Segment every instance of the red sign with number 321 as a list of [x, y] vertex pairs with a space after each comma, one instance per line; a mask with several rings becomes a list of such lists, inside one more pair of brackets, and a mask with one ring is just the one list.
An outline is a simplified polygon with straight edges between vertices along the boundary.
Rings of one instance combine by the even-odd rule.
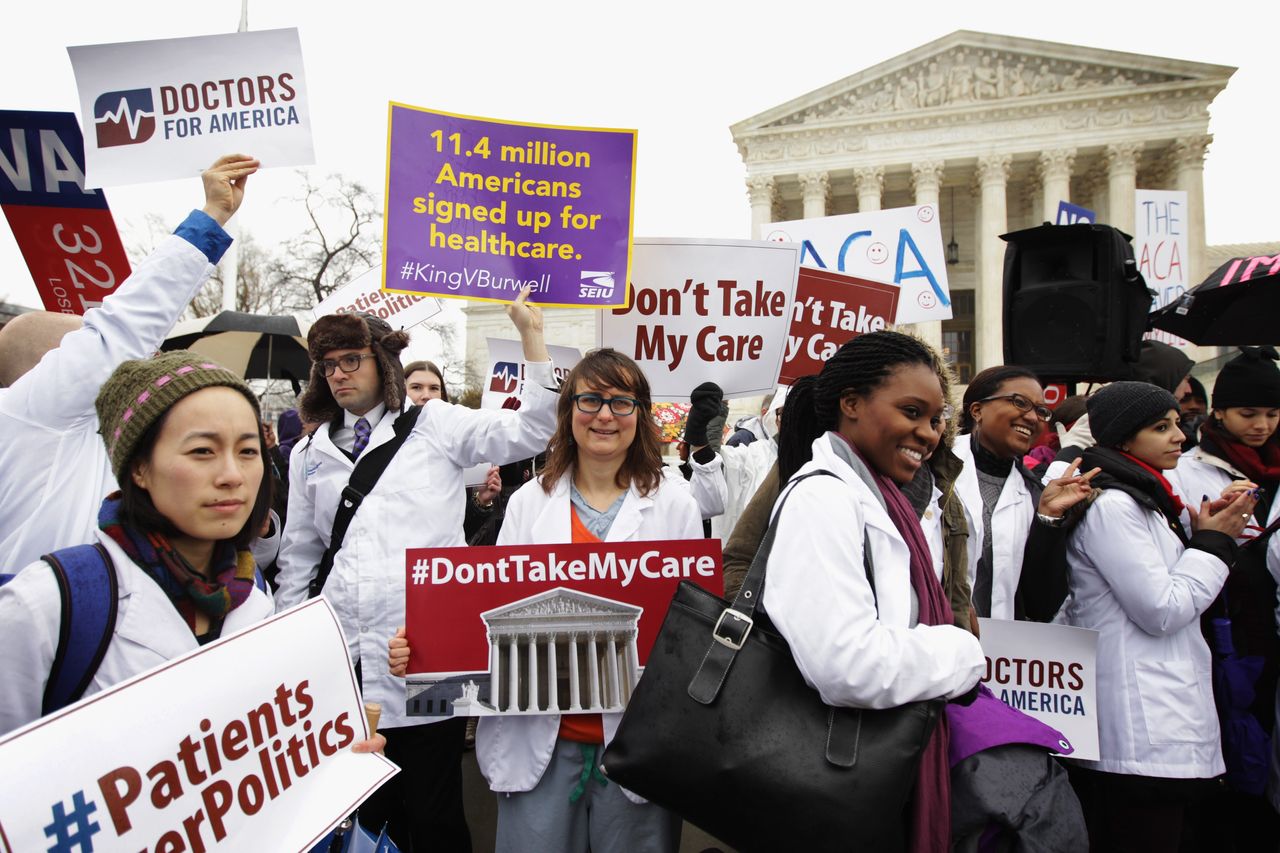
[[47, 311], [80, 315], [99, 304], [131, 273], [127, 257], [102, 191], [84, 189], [83, 142], [74, 114], [66, 113], [0, 111], [0, 202]]

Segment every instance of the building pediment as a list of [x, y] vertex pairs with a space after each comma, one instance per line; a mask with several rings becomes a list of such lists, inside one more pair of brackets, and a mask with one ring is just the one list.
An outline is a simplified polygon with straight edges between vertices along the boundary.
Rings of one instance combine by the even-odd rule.
[[731, 128], [735, 138], [802, 127], [806, 129], [886, 119], [906, 120], [916, 114], [960, 108], [967, 111], [1100, 96], [1135, 95], [1209, 84], [1220, 90], [1235, 68], [968, 31], [961, 30], [741, 122]]
[[622, 617], [635, 617], [641, 612], [642, 608], [582, 592], [561, 588], [556, 588], [482, 613], [481, 618], [488, 624], [500, 620], [518, 620], [566, 617], [585, 615], [614, 615]]

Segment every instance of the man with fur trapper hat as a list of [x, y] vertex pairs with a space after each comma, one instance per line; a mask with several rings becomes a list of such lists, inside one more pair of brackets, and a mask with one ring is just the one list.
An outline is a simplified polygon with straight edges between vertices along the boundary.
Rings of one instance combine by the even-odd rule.
[[[382, 703], [381, 731], [388, 737], [387, 755], [403, 769], [360, 807], [360, 822], [376, 834], [387, 821], [390, 836], [401, 850], [469, 850], [470, 842], [462, 805], [460, 762], [464, 736], [463, 718], [419, 725], [406, 715], [406, 684], [388, 672], [388, 641], [405, 620], [405, 549], [413, 547], [464, 546], [463, 524], [465, 501], [463, 471], [480, 462], [503, 464], [536, 455], [544, 449], [555, 427], [556, 390], [551, 361], [544, 344], [541, 310], [527, 303], [527, 289], [507, 310], [522, 339], [527, 375], [518, 410], [475, 410], [431, 399], [420, 409], [406, 406], [404, 381], [399, 356], [410, 338], [374, 316], [340, 313], [319, 318], [307, 336], [313, 371], [299, 405], [303, 419], [322, 423], [312, 436], [297, 443], [290, 458], [289, 512], [279, 559], [278, 610], [304, 601], [324, 561], [332, 564], [322, 589], [339, 616], [362, 681], [364, 700]], [[352, 517], [336, 549], [330, 549], [335, 517], [352, 473], [362, 456], [396, 440], [399, 432], [406, 437]]]

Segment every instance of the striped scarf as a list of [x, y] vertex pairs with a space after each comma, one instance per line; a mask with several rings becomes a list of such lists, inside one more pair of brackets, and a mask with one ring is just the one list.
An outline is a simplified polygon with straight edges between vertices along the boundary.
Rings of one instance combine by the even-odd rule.
[[163, 589], [194, 633], [197, 612], [205, 614], [209, 620], [211, 629], [216, 635], [226, 614], [246, 601], [254, 588], [256, 568], [251, 552], [247, 550], [237, 551], [229, 540], [216, 542], [210, 566], [211, 581], [197, 573], [162, 533], [151, 531], [142, 531], [123, 523], [120, 518], [121, 493], [117, 491], [104, 500], [99, 512], [98, 526], [119, 545], [132, 560]]

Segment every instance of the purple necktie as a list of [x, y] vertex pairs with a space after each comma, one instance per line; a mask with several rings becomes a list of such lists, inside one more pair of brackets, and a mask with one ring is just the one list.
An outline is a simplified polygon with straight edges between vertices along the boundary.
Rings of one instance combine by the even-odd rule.
[[367, 445], [371, 434], [371, 427], [368, 421], [364, 417], [360, 417], [355, 423], [353, 428], [355, 437], [352, 452], [353, 458], [358, 459], [360, 455]]

